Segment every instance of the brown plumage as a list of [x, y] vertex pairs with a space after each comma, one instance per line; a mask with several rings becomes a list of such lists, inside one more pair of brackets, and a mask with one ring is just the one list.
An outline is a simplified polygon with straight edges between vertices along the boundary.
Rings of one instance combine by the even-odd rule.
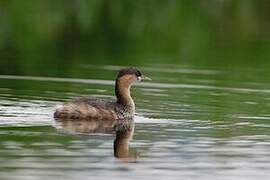
[[115, 85], [115, 89], [116, 101], [111, 101], [94, 98], [80, 98], [64, 104], [60, 107], [55, 110], [54, 117], [57, 119], [92, 119], [109, 120], [113, 120], [127, 118], [133, 118], [135, 111], [135, 105], [133, 100], [130, 94], [130, 87], [136, 82], [144, 80], [148, 80], [150, 79], [142, 75], [140, 71], [134, 68], [126, 68], [121, 70], [120, 70], [117, 76]]

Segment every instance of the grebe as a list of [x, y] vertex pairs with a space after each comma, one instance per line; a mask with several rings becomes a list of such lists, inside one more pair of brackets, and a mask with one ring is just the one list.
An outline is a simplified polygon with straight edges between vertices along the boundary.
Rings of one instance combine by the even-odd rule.
[[90, 119], [111, 120], [124, 119], [129, 118], [133, 118], [135, 113], [135, 105], [133, 100], [130, 94], [130, 88], [135, 82], [139, 82], [145, 80], [151, 80], [151, 79], [143, 75], [138, 69], [134, 68], [125, 68], [120, 70], [117, 76], [115, 83], [115, 89], [116, 101], [111, 101], [94, 98], [80, 98], [64, 104], [60, 107], [55, 110], [54, 117], [56, 119]]

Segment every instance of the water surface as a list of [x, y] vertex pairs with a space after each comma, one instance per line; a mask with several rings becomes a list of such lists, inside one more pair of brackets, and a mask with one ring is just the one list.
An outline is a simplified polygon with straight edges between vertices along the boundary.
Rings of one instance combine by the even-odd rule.
[[129, 144], [130, 150], [139, 154], [134, 162], [127, 162], [114, 157], [113, 144], [114, 134], [84, 135], [73, 133], [64, 132], [58, 129], [52, 117], [55, 106], [78, 96], [93, 96], [114, 99], [114, 75], [121, 66], [110, 65], [98, 66], [83, 64], [77, 68], [82, 72], [92, 72], [87, 76], [71, 77], [0, 75], [0, 175], [1, 179], [67, 179], [139, 179], [146, 179], [157, 177], [164, 179], [250, 179], [258, 178], [269, 179], [270, 173], [270, 88], [267, 70], [248, 68], [237, 68], [233, 69], [219, 68], [196, 68], [191, 66], [159, 65], [146, 65], [139, 68], [154, 80], [150, 82], [146, 82], [136, 85], [131, 91], [137, 106], [137, 112], [135, 118], [135, 131], [132, 139]]

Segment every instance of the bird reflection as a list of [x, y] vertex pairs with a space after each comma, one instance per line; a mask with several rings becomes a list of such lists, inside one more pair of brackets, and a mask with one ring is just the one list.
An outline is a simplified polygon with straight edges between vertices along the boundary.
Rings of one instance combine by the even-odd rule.
[[117, 158], [124, 160], [130, 161], [134, 161], [137, 159], [137, 155], [136, 151], [132, 152], [130, 151], [129, 146], [129, 142], [133, 135], [134, 131], [134, 120], [132, 119], [123, 119], [115, 121], [94, 120], [80, 120], [60, 119], [56, 119], [55, 122], [55, 127], [63, 132], [80, 134], [84, 135], [107, 134], [113, 134], [115, 133], [114, 145], [113, 146], [114, 152], [114, 156]]

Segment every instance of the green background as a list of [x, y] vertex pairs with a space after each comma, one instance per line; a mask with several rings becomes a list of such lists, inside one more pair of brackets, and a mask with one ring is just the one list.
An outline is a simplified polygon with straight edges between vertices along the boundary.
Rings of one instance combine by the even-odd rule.
[[65, 76], [71, 73], [75, 76], [80, 76], [80, 72], [75, 72], [74, 68], [83, 64], [137, 65], [154, 64], [169, 64], [188, 65], [204, 67], [224, 68], [239, 67], [264, 67], [270, 65], [270, 39], [269, 35], [270, 29], [270, 2], [266, 0], [173, 0], [151, 0], [147, 1], [141, 0], [116, 0], [112, 1], [104, 0], [29, 0], [25, 1], [15, 0], [0, 0], [0, 74], [44, 75], [49, 76]]

